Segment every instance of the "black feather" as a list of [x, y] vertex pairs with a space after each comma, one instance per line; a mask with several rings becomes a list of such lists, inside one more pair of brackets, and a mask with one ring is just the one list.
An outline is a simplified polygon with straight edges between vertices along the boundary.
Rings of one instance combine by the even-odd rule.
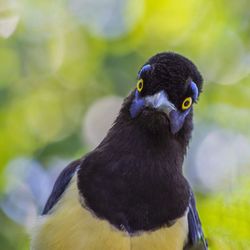
[[208, 246], [203, 233], [200, 220], [199, 217], [196, 207], [195, 198], [193, 192], [191, 191], [190, 201], [189, 205], [188, 220], [188, 229], [189, 227], [188, 240], [187, 244], [184, 249], [185, 250], [207, 250], [208, 248]]
[[71, 163], [66, 167], [64, 169], [59, 176], [56, 181], [53, 188], [51, 193], [43, 210], [42, 215], [44, 215], [48, 213], [58, 201], [61, 196], [67, 187], [74, 174], [79, 166], [81, 161], [80, 160], [76, 160]]

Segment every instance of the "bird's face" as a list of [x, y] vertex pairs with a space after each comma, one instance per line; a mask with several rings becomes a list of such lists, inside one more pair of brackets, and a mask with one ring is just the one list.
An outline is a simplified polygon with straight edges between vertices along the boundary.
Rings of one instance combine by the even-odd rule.
[[150, 114], [152, 117], [164, 115], [168, 122], [171, 133], [176, 134], [182, 128], [186, 118], [192, 109], [193, 104], [196, 103], [202, 86], [202, 77], [193, 63], [184, 57], [174, 53], [162, 53], [154, 56], [142, 67], [138, 74], [138, 80], [135, 91], [133, 93], [134, 97], [130, 107], [130, 114], [133, 119], [136, 119], [141, 116], [147, 114], [147, 119], [150, 119]]

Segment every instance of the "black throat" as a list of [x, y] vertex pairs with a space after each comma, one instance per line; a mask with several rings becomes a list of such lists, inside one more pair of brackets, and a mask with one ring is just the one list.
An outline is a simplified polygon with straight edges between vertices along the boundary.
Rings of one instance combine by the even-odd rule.
[[97, 216], [107, 220], [116, 227], [132, 234], [144, 230], [154, 230], [165, 225], [168, 225], [176, 219], [184, 215], [189, 203], [189, 186], [182, 173], [182, 166], [188, 143], [192, 129], [192, 112], [187, 118], [183, 127], [177, 135], [172, 135], [169, 131], [167, 118], [161, 114], [154, 114], [150, 111], [146, 111], [136, 121], [130, 118], [128, 109], [127, 108], [126, 101], [115, 123], [105, 138], [97, 148], [86, 156], [78, 173], [78, 187], [87, 207]]

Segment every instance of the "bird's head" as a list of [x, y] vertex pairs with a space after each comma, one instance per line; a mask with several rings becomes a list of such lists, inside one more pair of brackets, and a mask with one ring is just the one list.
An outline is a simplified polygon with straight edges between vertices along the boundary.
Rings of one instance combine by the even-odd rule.
[[200, 93], [202, 89], [202, 77], [194, 64], [188, 59], [178, 54], [170, 52], [166, 52], [157, 54], [149, 59], [140, 70], [138, 74], [138, 79], [136, 88], [132, 93], [130, 97], [129, 108], [130, 117], [134, 120], [139, 120], [143, 122], [145, 126], [152, 126], [152, 121], [160, 121], [167, 125], [171, 133], [175, 134], [179, 132], [183, 126], [187, 117], [192, 117], [192, 110], [193, 104], [197, 102]]

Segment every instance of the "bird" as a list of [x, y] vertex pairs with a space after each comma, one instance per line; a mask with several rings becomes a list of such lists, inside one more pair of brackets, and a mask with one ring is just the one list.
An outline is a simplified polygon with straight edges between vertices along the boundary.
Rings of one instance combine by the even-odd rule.
[[72, 162], [61, 172], [43, 209], [34, 226], [31, 241], [31, 250], [37, 250], [135, 250], [207, 250], [208, 246], [196, 207], [194, 192], [183, 174], [183, 163], [192, 134], [193, 126], [193, 105], [197, 103], [202, 90], [203, 78], [200, 72], [191, 60], [175, 52], [162, 52], [154, 55], [144, 63], [137, 74], [135, 86], [124, 100], [116, 119], [104, 138], [97, 147], [79, 159]]

